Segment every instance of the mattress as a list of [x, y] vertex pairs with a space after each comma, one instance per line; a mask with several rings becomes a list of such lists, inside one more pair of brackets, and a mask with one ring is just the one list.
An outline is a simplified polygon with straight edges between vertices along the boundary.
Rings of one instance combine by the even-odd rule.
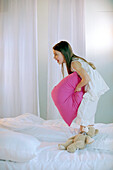
[[94, 126], [99, 129], [100, 133], [96, 136], [94, 137], [95, 141], [93, 144], [86, 146], [86, 148], [82, 150], [78, 150], [77, 149], [75, 153], [70, 153], [65, 150], [59, 150], [58, 148], [58, 144], [64, 142], [70, 137], [77, 134], [79, 131], [79, 126], [73, 122], [70, 128], [67, 124], [61, 119], [55, 120], [46, 120], [39, 118], [39, 117], [29, 113], [27, 113], [20, 116], [13, 118], [8, 118], [0, 119], [0, 127], [27, 134], [31, 135], [35, 137], [39, 140], [41, 141], [41, 143], [37, 151], [35, 158], [34, 158], [29, 161], [22, 163], [12, 162], [10, 161], [0, 160], [0, 170], [76, 170], [109, 170], [113, 170], [113, 123], [109, 124], [98, 123]]

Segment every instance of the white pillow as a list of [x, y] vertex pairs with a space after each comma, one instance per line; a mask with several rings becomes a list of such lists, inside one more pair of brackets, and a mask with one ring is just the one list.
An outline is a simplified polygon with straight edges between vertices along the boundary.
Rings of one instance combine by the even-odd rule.
[[18, 162], [24, 162], [29, 160], [36, 156], [37, 149], [40, 144], [40, 143], [35, 137], [28, 135], [20, 133], [5, 129], [1, 128], [0, 129], [0, 159], [3, 160], [8, 160]]

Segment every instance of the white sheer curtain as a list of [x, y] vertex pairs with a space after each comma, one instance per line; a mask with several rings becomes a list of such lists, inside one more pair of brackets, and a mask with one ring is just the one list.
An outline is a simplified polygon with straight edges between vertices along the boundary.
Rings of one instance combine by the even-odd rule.
[[39, 115], [39, 102], [38, 81], [38, 69], [37, 46], [37, 8], [36, 10], [37, 4], [36, 0], [0, 0], [0, 117], [11, 117], [28, 112]]
[[47, 111], [47, 119], [52, 119], [61, 118], [61, 117], [52, 100], [51, 96], [51, 92], [54, 86], [62, 79], [61, 70], [60, 66], [57, 64], [53, 58], [52, 46], [56, 44], [54, 43], [57, 43], [62, 40], [64, 40], [68, 41], [71, 45], [74, 52], [76, 54], [80, 56], [85, 57], [85, 36], [84, 13], [84, 0], [49, 0], [49, 43], [48, 41], [49, 46], [49, 50], [48, 69], [48, 92]]

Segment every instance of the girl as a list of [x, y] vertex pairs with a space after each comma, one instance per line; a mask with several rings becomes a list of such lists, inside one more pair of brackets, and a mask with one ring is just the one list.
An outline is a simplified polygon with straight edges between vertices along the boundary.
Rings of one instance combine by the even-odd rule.
[[65, 41], [62, 41], [58, 43], [53, 47], [54, 58], [58, 63], [62, 65], [62, 73], [64, 78], [63, 62], [64, 63], [66, 63], [68, 74], [75, 72], [81, 77], [81, 81], [78, 84], [75, 89], [75, 93], [82, 90], [80, 89], [83, 87], [85, 87], [85, 93], [83, 96], [83, 98], [79, 107], [78, 110], [76, 121], [80, 126], [80, 131], [82, 131], [84, 127], [85, 128], [87, 129], [87, 126], [93, 126], [94, 124], [94, 119], [96, 111], [98, 101], [100, 96], [110, 89], [109, 88], [101, 76], [97, 71], [94, 65], [91, 63], [85, 60], [85, 59], [74, 54], [71, 47], [69, 43]]

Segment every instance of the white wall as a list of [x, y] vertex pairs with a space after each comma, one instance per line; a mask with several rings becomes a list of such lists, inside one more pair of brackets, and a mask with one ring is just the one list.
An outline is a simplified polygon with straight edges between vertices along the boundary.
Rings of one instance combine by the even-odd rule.
[[86, 11], [85, 14], [86, 34], [86, 48], [87, 60], [92, 61], [93, 61], [97, 68], [97, 69], [105, 80], [110, 88], [110, 90], [102, 96], [101, 97], [99, 101], [97, 110], [96, 115], [96, 122], [105, 122], [103, 123], [113, 122], [113, 73], [113, 1], [109, 0], [85, 0], [85, 7]]
[[[87, 60], [92, 61], [93, 61], [96, 66], [98, 70], [105, 80], [109, 86], [111, 90], [102, 96], [99, 101], [96, 116], [96, 122], [101, 122], [108, 123], [113, 122], [113, 118], [112, 114], [113, 110], [113, 49], [112, 51], [113, 39], [113, 1], [111, 0], [85, 0], [85, 6], [86, 14], [85, 12], [86, 34], [86, 44]], [[39, 62], [39, 87], [40, 109], [41, 117], [46, 119], [47, 99], [47, 73], [48, 67], [47, 69], [48, 57], [48, 0], [38, 0], [38, 40]]]

